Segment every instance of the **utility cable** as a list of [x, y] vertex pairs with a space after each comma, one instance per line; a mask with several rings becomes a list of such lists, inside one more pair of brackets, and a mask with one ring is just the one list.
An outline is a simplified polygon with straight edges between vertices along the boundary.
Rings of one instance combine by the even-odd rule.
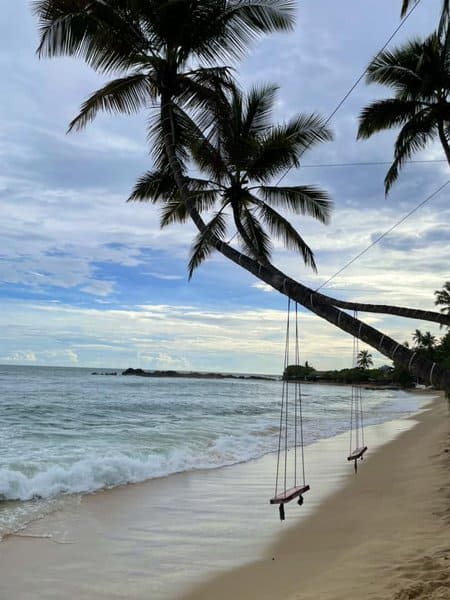
[[357, 255], [349, 261], [340, 269], [323, 283], [315, 290], [316, 292], [324, 287], [337, 276], [340, 274], [358, 259], [401, 224], [413, 214], [442, 191], [446, 186], [450, 184], [450, 180], [448, 180], [424, 200], [418, 204], [391, 227], [378, 237]]
[[[361, 162], [355, 162], [333, 163], [325, 163], [305, 164], [301, 165], [301, 168], [311, 168], [334, 167], [343, 167], [366, 166], [381, 166], [390, 165], [393, 161], [365, 161]], [[410, 163], [419, 164], [444, 163], [448, 161], [445, 159], [419, 159], [417, 160], [408, 160], [403, 162], [406, 164]]]

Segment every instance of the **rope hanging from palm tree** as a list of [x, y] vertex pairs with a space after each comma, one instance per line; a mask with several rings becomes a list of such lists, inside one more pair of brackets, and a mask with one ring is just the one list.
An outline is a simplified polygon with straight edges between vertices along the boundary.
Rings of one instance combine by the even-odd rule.
[[[303, 425], [302, 398], [301, 385], [298, 379], [290, 380], [287, 368], [290, 362], [292, 340], [291, 309], [291, 301], [289, 297], [288, 303], [283, 377], [279, 432], [276, 475], [274, 496], [270, 499], [270, 503], [279, 505], [280, 520], [285, 520], [284, 504], [298, 497], [298, 504], [303, 505], [303, 494], [311, 488], [305, 482], [305, 471]], [[299, 339], [298, 316], [298, 304], [295, 302], [294, 329], [293, 335], [295, 365], [299, 366]]]
[[[351, 403], [350, 426], [350, 439], [348, 461], [353, 461], [355, 473], [357, 473], [358, 459], [362, 460], [364, 454], [367, 450], [364, 439], [364, 424], [363, 415], [362, 392], [362, 388], [357, 382], [353, 381], [351, 388]], [[354, 336], [353, 341], [353, 369], [358, 368], [359, 342], [358, 337]], [[357, 318], [357, 311], [354, 311], [354, 317]]]

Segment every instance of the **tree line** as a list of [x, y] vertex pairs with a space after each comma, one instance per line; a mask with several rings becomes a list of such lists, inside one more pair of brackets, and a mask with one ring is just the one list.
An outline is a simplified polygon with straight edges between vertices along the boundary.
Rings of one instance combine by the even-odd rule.
[[[379, 368], [373, 368], [373, 357], [368, 350], [362, 350], [357, 353], [355, 367], [338, 370], [317, 371], [307, 360], [304, 365], [291, 364], [286, 367], [283, 373], [283, 378], [287, 380], [318, 381], [352, 384], [366, 383], [383, 384], [394, 384], [404, 387], [413, 387], [416, 383], [429, 385], [430, 381], [416, 378], [406, 369], [394, 361], [393, 366], [385, 365]], [[414, 352], [448, 369], [450, 368], [450, 329], [440, 338], [434, 335], [429, 331], [423, 332], [417, 328], [412, 334], [412, 342], [407, 341], [403, 344], [409, 348], [410, 344]], [[450, 281], [447, 281], [441, 290], [435, 291], [435, 304], [440, 306], [443, 313], [450, 313]]]

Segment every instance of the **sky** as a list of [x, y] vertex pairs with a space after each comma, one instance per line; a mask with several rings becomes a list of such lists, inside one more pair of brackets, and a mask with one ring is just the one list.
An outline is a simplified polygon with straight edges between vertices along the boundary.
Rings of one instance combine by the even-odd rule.
[[[282, 368], [287, 299], [216, 253], [187, 280], [187, 261], [195, 230], [191, 224], [160, 229], [158, 209], [150, 204], [125, 202], [137, 178], [152, 166], [146, 137], [146, 111], [132, 117], [101, 115], [83, 132], [66, 134], [67, 127], [85, 98], [106, 81], [76, 59], [37, 60], [38, 30], [29, 2], [2, 0], [0, 56], [3, 90], [0, 101], [0, 364], [15, 364], [189, 370], [280, 374]], [[450, 178], [440, 144], [435, 143], [414, 158], [437, 162], [407, 164], [388, 198], [384, 197], [383, 180], [388, 165], [324, 166], [319, 165], [392, 160], [394, 132], [380, 134], [367, 141], [356, 141], [358, 114], [371, 100], [387, 96], [388, 90], [361, 82], [329, 123], [335, 140], [305, 152], [300, 169], [287, 174], [285, 184], [317, 184], [328, 191], [335, 205], [331, 222], [327, 227], [305, 216], [291, 219], [315, 253], [318, 275], [303, 265], [300, 257], [277, 246], [273, 263], [290, 275], [315, 289]], [[262, 39], [252, 47], [247, 58], [236, 66], [236, 75], [244, 88], [263, 81], [281, 85], [274, 115], [281, 122], [300, 112], [329, 115], [398, 25], [401, 0], [348, 0], [342, 4], [331, 0], [304, 0], [298, 3], [296, 30]], [[434, 309], [434, 291], [449, 279], [448, 260], [450, 248], [450, 191], [447, 187], [321, 290], [341, 299]], [[301, 360], [319, 369], [351, 367], [352, 338], [303, 308], [300, 312]], [[413, 36], [429, 34], [438, 22], [441, 0], [422, 0], [393, 40], [391, 48]], [[416, 328], [440, 335], [438, 325], [365, 313], [363, 320], [403, 343]], [[375, 366], [391, 362], [372, 350]]]

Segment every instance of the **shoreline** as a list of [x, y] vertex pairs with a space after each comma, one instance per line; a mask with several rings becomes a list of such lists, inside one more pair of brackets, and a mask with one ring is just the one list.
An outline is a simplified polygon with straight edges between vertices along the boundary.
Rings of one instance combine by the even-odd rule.
[[[314, 592], [310, 597], [302, 595], [316, 568], [321, 572], [330, 564], [329, 547], [346, 549], [349, 540], [340, 531], [332, 533], [320, 529], [329, 518], [332, 523], [343, 519], [342, 511], [336, 512], [335, 499], [353, 487], [352, 503], [361, 501], [361, 490], [356, 489], [384, 449], [398, 442], [403, 449], [405, 436], [416, 430], [429, 409], [400, 419], [370, 426], [369, 457], [364, 459], [357, 477], [353, 477], [353, 467], [343, 460], [348, 444], [347, 432], [306, 446], [308, 479], [312, 489], [301, 509], [296, 506], [287, 506], [287, 519], [281, 527], [276, 510], [267, 503], [272, 491], [275, 456], [269, 455], [248, 462], [217, 469], [183, 473], [87, 495], [68, 497], [62, 509], [34, 523], [18, 536], [12, 535], [0, 544], [0, 575], [5, 598], [59, 599], [62, 593], [69, 600], [81, 597], [91, 600], [118, 598], [150, 600], [221, 598], [294, 600], [301, 590], [301, 600], [340, 600], [341, 596], [315, 595], [316, 583], [311, 583]], [[351, 514], [351, 526], [361, 532], [362, 521]], [[432, 414], [443, 410], [444, 400], [433, 403]], [[308, 540], [300, 545], [308, 554], [299, 557], [297, 539]], [[386, 473], [386, 465], [382, 465], [383, 485], [387, 484]], [[341, 599], [352, 600], [353, 596], [346, 593]], [[359, 593], [358, 598], [370, 598], [366, 593]], [[425, 403], [430, 394], [421, 393]], [[309, 565], [299, 579], [299, 571]], [[266, 580], [267, 576], [272, 580], [272, 589]], [[354, 556], [349, 565], [353, 572]], [[389, 497], [382, 501], [389, 505]]]
[[[356, 476], [322, 502], [319, 508], [302, 521], [281, 533], [266, 551], [262, 559], [215, 576], [179, 596], [177, 600], [223, 600], [231, 598], [239, 600], [356, 600], [362, 598], [369, 600], [445, 600], [450, 598], [450, 515], [448, 481], [449, 446], [448, 405], [443, 393], [434, 392], [438, 397], [426, 404], [419, 413], [406, 418], [417, 421], [415, 425], [381, 447], [366, 460]], [[431, 392], [417, 392], [429, 396]]]

